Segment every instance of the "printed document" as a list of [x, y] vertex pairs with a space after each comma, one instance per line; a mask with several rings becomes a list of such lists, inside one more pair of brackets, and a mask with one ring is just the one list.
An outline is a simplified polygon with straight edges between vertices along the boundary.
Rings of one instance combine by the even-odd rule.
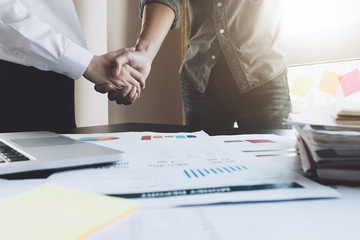
[[66, 136], [121, 150], [127, 152], [124, 160], [110, 166], [68, 171], [57, 173], [49, 177], [48, 181], [54, 184], [88, 191], [122, 197], [137, 200], [140, 207], [167, 207], [206, 204], [257, 201], [269, 201], [339, 197], [338, 193], [333, 189], [318, 184], [304, 177], [296, 171], [296, 167], [286, 168], [279, 167], [282, 162], [288, 166], [295, 166], [299, 157], [294, 152], [289, 157], [289, 147], [285, 144], [287, 140], [275, 135], [264, 135], [232, 136], [231, 140], [219, 137], [211, 137], [202, 131], [189, 133], [126, 132], [121, 133], [85, 134], [72, 134]]

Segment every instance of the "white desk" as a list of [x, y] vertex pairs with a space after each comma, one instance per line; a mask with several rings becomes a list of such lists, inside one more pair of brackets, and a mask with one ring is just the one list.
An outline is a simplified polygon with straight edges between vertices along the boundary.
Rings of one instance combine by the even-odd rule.
[[[321, 200], [289, 201], [254, 203], [245, 203], [221, 205], [158, 209], [140, 209], [131, 215], [127, 216], [91, 235], [88, 239], [107, 239], [141, 240], [154, 239], [159, 240], [208, 239], [215, 240], [226, 239], [248, 239], [255, 240], [272, 239], [301, 240], [305, 239], [328, 240], [336, 239], [353, 240], [360, 240], [360, 188], [339, 187], [339, 191], [342, 195], [341, 199]], [[198, 130], [180, 126], [166, 125], [164, 129], [160, 125], [124, 124], [118, 125], [79, 129], [71, 133], [115, 132], [122, 131], [160, 131], [164, 132], [187, 131], [193, 131]], [[235, 129], [233, 134], [240, 134]], [[9, 188], [9, 192], [17, 190]]]
[[360, 240], [360, 188], [352, 188], [342, 187], [338, 190], [343, 195], [342, 199], [294, 201], [284, 202], [250, 203], [169, 209], [139, 210], [135, 213], [111, 225], [92, 235], [89, 239], [121, 239], [142, 240], [153, 239], [160, 240], [209, 239], [213, 240], [228, 239], [242, 239], [261, 240], [268, 239], [301, 240], [305, 239], [328, 240]]
[[[338, 187], [339, 192], [343, 195], [341, 199], [292, 201], [257, 203], [248, 203], [194, 207], [188, 207], [168, 209], [141, 209], [94, 234], [88, 239], [118, 239], [145, 240], [149, 239], [164, 240], [204, 239], [219, 240], [247, 239], [254, 240], [274, 239], [295, 240], [301, 239], [332, 240], [344, 239], [349, 240], [360, 240], [360, 188]], [[153, 131], [194, 131], [199, 129], [189, 129], [185, 126], [176, 126], [146, 125], [136, 124], [136, 126], [125, 124], [120, 124], [109, 127], [100, 127], [94, 131], [100, 132], [108, 131], [127, 131], [131, 129], [142, 131], [146, 130]], [[211, 135], [223, 134], [240, 134], [236, 129], [232, 130], [207, 132]], [[279, 131], [261, 131], [261, 133], [273, 133], [283, 135], [289, 135], [287, 131], [281, 130]], [[91, 129], [83, 128], [72, 133], [90, 133]]]

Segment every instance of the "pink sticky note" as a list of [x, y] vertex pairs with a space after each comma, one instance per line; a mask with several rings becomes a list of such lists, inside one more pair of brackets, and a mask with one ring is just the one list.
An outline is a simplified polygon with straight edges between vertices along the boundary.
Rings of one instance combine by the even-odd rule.
[[360, 73], [358, 69], [356, 69], [352, 71], [348, 73], [347, 73], [340, 77], [340, 81], [342, 89], [343, 89], [344, 95], [346, 97], [356, 93], [360, 91]]

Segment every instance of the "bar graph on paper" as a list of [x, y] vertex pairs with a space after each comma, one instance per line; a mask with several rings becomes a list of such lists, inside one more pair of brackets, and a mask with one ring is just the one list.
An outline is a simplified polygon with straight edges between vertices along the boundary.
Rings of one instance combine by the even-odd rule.
[[236, 174], [240, 174], [245, 172], [249, 170], [249, 168], [243, 165], [235, 165], [231, 166], [212, 167], [208, 168], [196, 168], [184, 169], [183, 171], [187, 178], [191, 179], [202, 178], [209, 176], [219, 175], [219, 176], [223, 175], [227, 175], [232, 174], [230, 175]]

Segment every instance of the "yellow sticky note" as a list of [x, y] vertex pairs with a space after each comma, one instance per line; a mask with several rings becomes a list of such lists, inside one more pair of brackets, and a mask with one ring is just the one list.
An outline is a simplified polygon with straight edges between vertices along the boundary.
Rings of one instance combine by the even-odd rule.
[[307, 77], [301, 76], [297, 76], [296, 78], [291, 92], [294, 94], [299, 95], [303, 97], [305, 97], [310, 89], [312, 84], [312, 79]]
[[332, 95], [336, 96], [337, 92], [340, 87], [340, 83], [339, 76], [340, 78], [341, 74], [336, 73], [325, 70], [324, 70], [322, 74], [322, 75], [319, 86], [319, 90]]
[[0, 235], [0, 239], [22, 239], [50, 240], [81, 239], [85, 237], [104, 226], [137, 209], [137, 203], [131, 200], [84, 192], [47, 184], [16, 196], [0, 200], [0, 224], [1, 228]]

